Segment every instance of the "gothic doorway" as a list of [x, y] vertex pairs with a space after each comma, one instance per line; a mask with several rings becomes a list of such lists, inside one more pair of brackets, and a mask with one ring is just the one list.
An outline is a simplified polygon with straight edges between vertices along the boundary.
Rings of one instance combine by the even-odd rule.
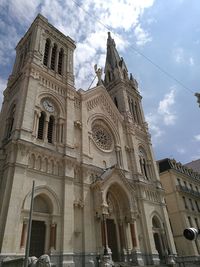
[[116, 225], [113, 219], [108, 219], [106, 220], [107, 228], [108, 243], [108, 247], [111, 249], [112, 253], [112, 257], [113, 261], [118, 261], [119, 259], [118, 255], [117, 238]]
[[125, 256], [125, 254], [124, 253], [127, 247], [126, 240], [126, 234], [125, 227], [126, 223], [125, 219], [126, 217], [130, 212], [130, 207], [129, 200], [125, 191], [118, 183], [114, 183], [112, 184], [111, 184], [107, 191], [106, 198], [107, 208], [107, 212], [108, 212], [106, 221], [107, 235], [107, 244], [109, 249], [111, 249], [112, 255], [112, 260], [115, 262], [123, 261]]
[[44, 221], [39, 221], [33, 220], [32, 223], [31, 236], [30, 247], [30, 251], [29, 255], [39, 257], [45, 253], [45, 240], [46, 226]]

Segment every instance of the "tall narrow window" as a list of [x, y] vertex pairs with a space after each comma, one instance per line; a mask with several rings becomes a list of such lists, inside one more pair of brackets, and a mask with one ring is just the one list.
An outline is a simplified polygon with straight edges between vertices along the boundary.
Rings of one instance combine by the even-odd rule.
[[48, 38], [46, 41], [44, 54], [43, 63], [43, 64], [47, 66], [48, 62], [49, 53], [50, 49], [50, 41]]
[[117, 108], [118, 108], [118, 102], [116, 97], [114, 97], [114, 102]]
[[187, 210], [188, 208], [187, 203], [185, 197], [183, 195], [182, 199], [183, 198], [184, 205]]
[[62, 74], [63, 60], [63, 54], [64, 56], [63, 49], [61, 49], [59, 53], [58, 66], [58, 72], [61, 76]]
[[6, 133], [6, 138], [10, 138], [13, 128], [14, 120], [15, 109], [15, 105], [14, 105], [11, 110], [9, 116], [7, 120]]
[[49, 143], [53, 143], [53, 137], [54, 123], [54, 117], [52, 116], [51, 115], [49, 120], [48, 127], [48, 134], [47, 138]]
[[55, 43], [52, 50], [51, 63], [51, 69], [54, 70], [55, 70], [55, 63], [56, 55], [57, 47]]
[[45, 113], [43, 112], [42, 111], [39, 119], [38, 132], [37, 138], [39, 139], [43, 139], [44, 133], [45, 118]]
[[192, 199], [189, 199], [190, 205], [192, 210], [194, 210], [194, 208], [193, 204]]

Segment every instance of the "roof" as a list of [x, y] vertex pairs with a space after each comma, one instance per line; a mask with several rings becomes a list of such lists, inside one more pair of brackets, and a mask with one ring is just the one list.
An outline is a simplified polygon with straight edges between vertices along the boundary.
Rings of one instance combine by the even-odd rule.
[[160, 174], [171, 169], [178, 172], [182, 173], [191, 177], [195, 179], [196, 179], [200, 180], [200, 159], [198, 164], [199, 168], [199, 171], [196, 171], [198, 170], [191, 167], [193, 166], [189, 166], [186, 164], [184, 165], [179, 162], [175, 162], [177, 161], [174, 159], [164, 158], [166, 159], [164, 159], [157, 161], [159, 169], [159, 172]]
[[200, 159], [196, 160], [195, 160], [184, 165], [187, 167], [192, 169], [196, 172], [199, 172], [200, 174]]

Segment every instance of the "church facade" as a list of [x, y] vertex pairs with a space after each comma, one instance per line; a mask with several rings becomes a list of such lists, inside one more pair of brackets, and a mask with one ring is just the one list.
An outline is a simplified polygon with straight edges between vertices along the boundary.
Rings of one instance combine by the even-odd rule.
[[38, 15], [16, 48], [16, 60], [6, 88], [0, 117], [0, 204], [0, 262], [6, 257], [23, 257], [25, 253], [32, 184], [35, 180], [32, 225], [30, 247], [30, 256], [39, 256], [43, 254], [49, 254], [53, 263], [57, 266], [73, 267], [86, 266], [97, 266], [106, 254], [114, 262], [126, 262], [133, 266], [155, 265], [166, 262], [176, 253], [164, 199], [164, 191], [161, 185], [153, 154], [150, 136], [143, 112], [137, 81], [128, 72], [125, 62], [119, 55], [114, 41], [109, 32], [107, 42], [107, 51], [105, 67], [105, 79], [101, 80], [101, 69], [96, 69], [98, 80], [97, 86], [86, 91], [75, 89], [73, 59], [75, 43], [71, 38], [64, 35], [53, 26], [42, 15]]

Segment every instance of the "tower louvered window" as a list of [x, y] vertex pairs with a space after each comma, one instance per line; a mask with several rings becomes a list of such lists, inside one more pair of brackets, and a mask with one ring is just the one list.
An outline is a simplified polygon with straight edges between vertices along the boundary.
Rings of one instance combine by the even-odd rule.
[[48, 39], [46, 40], [45, 49], [43, 61], [43, 64], [47, 66], [48, 62], [48, 58], [50, 49], [50, 40]]
[[45, 120], [45, 116], [44, 112], [41, 112], [41, 115], [39, 119], [38, 129], [38, 133], [37, 138], [39, 139], [43, 139], [44, 133], [44, 128]]
[[47, 138], [49, 143], [53, 143], [53, 137], [54, 123], [54, 117], [52, 116], [51, 115], [49, 120], [48, 127], [48, 133]]
[[63, 49], [61, 49], [59, 53], [58, 66], [58, 72], [61, 76], [62, 72], [63, 60]]
[[51, 69], [54, 70], [55, 70], [55, 63], [56, 55], [57, 47], [54, 43], [54, 46], [52, 50], [51, 63]]

